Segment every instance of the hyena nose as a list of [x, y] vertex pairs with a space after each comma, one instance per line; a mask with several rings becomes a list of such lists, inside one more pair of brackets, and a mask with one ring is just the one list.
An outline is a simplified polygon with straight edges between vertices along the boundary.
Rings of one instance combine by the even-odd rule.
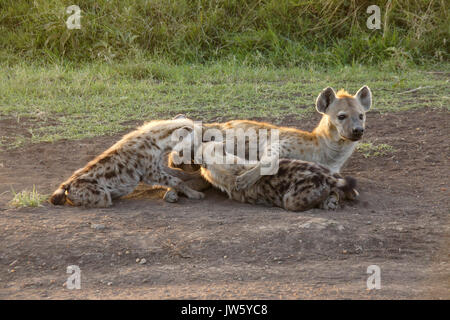
[[353, 134], [356, 135], [362, 135], [364, 132], [364, 128], [360, 127], [355, 128], [353, 130]]

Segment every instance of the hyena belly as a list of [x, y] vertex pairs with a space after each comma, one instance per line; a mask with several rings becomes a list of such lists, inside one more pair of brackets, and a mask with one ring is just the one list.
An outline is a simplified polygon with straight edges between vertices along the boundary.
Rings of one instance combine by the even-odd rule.
[[180, 191], [190, 198], [195, 199], [201, 199], [205, 195], [188, 187], [179, 177], [176, 170], [167, 168], [165, 155], [173, 149], [179, 142], [171, 139], [171, 135], [175, 130], [182, 129], [188, 133], [192, 132], [193, 124], [190, 120], [182, 119], [178, 120], [156, 121], [151, 122], [126, 135], [118, 142], [84, 167], [76, 172], [55, 191], [49, 201], [55, 205], [67, 203], [78, 206], [101, 207], [111, 206], [113, 199], [126, 195], [133, 191], [140, 181], [150, 185], [158, 185]]
[[328, 169], [319, 165], [309, 162], [298, 160], [282, 159], [279, 163], [279, 169], [277, 174], [272, 176], [264, 176], [253, 185], [247, 189], [238, 191], [234, 190], [231, 193], [231, 198], [241, 202], [245, 202], [257, 204], [263, 204], [271, 206], [277, 206], [292, 211], [305, 211], [313, 208], [334, 209], [338, 207], [344, 200], [354, 199], [357, 195], [355, 188], [355, 181], [350, 178], [344, 178], [338, 174], [331, 174]]

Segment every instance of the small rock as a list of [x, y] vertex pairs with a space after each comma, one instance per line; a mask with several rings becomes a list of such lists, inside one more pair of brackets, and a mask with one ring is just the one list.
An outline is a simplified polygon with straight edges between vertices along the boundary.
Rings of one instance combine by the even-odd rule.
[[103, 230], [106, 228], [105, 225], [101, 224], [91, 224], [91, 228], [98, 231]]
[[108, 282], [107, 285], [110, 286], [114, 283], [111, 282]]
[[139, 263], [140, 261], [140, 259], [138, 257], [136, 260], [136, 263]]
[[144, 258], [142, 258], [139, 263], [141, 264], [141, 265], [146, 263], [146, 259]]

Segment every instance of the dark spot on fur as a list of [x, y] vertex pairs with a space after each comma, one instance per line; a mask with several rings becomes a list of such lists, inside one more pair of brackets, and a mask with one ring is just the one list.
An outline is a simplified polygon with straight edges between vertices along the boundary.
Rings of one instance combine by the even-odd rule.
[[155, 141], [149, 140], [149, 142], [152, 147], [157, 149], [160, 150], [159, 146], [158, 145], [153, 142]]
[[295, 193], [299, 194], [300, 193], [301, 193], [310, 188], [312, 187], [308, 184], [306, 185], [298, 185], [297, 184]]
[[282, 162], [281, 164], [281, 160], [280, 163], [280, 167], [279, 167], [277, 175], [279, 176], [283, 176], [287, 171], [287, 170], [286, 166], [281, 166]]
[[77, 184], [77, 185], [84, 184], [92, 184], [90, 183], [96, 184], [97, 182], [96, 180], [92, 180], [81, 178], [73, 182]]
[[314, 175], [311, 179], [310, 181], [314, 184], [317, 189], [321, 184], [322, 180], [318, 175]]
[[115, 171], [109, 171], [105, 173], [105, 177], [106, 179], [110, 179], [114, 177], [116, 177], [116, 175], [117, 175]]
[[284, 183], [280, 185], [278, 189], [278, 190], [280, 194], [284, 194], [290, 186], [290, 184], [288, 183]]
[[104, 164], [108, 162], [109, 161], [109, 157], [105, 157], [101, 159], [97, 162], [100, 164]]

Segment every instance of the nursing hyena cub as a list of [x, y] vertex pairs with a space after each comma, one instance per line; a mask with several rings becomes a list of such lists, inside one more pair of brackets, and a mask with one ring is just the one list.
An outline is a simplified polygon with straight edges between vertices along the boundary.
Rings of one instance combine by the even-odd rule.
[[[215, 156], [203, 158], [210, 160], [203, 163], [201, 169], [202, 176], [213, 185], [227, 193], [230, 198], [242, 202], [280, 207], [292, 211], [302, 211], [314, 208], [331, 209], [336, 209], [346, 200], [354, 200], [359, 195], [355, 188], [357, 182], [352, 178], [348, 177], [344, 178], [338, 173], [333, 173], [327, 168], [318, 164], [301, 160], [281, 159], [278, 163], [278, 172], [274, 175], [261, 176], [254, 184], [243, 190], [236, 190], [236, 178], [254, 168], [255, 164], [239, 164], [241, 159], [222, 150], [220, 150]], [[221, 143], [210, 142], [202, 144], [204, 148], [213, 143], [216, 149], [225, 149]], [[232, 161], [228, 164], [222, 164], [223, 155], [227, 155]]]
[[[200, 199], [204, 197], [203, 193], [194, 190], [187, 186], [181, 178], [189, 178], [192, 174], [173, 168], [167, 167], [167, 161], [164, 155], [172, 150], [181, 143], [190, 143], [189, 135], [193, 134], [194, 121], [187, 119], [175, 119], [177, 120], [153, 121], [148, 123], [127, 135], [84, 167], [74, 172], [71, 177], [60, 185], [50, 198], [50, 202], [56, 205], [67, 203], [78, 206], [105, 207], [112, 205], [112, 200], [131, 193], [140, 181], [150, 185], [158, 185], [170, 188], [183, 193], [190, 199]], [[179, 136], [181, 140], [176, 140], [171, 136], [175, 133]], [[175, 194], [169, 190], [168, 196]]]

